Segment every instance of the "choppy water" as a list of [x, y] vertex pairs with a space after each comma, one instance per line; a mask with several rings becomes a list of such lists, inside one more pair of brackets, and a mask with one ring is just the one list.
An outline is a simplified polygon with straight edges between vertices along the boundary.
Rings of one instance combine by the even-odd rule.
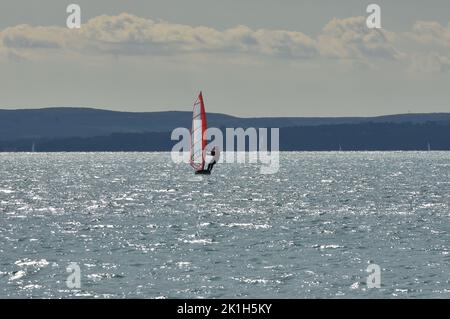
[[[188, 166], [173, 164], [168, 154], [146, 153], [0, 154], [0, 297], [141, 297], [145, 298], [202, 297], [262, 297], [285, 298], [314, 297], [450, 297], [450, 152], [396, 153], [282, 153], [280, 173], [273, 175], [260, 175], [258, 164], [217, 164], [213, 176], [205, 177], [194, 176]], [[366, 289], [366, 269], [370, 262], [381, 266], [381, 289]], [[66, 266], [75, 261], [81, 268], [81, 289], [68, 289]]]

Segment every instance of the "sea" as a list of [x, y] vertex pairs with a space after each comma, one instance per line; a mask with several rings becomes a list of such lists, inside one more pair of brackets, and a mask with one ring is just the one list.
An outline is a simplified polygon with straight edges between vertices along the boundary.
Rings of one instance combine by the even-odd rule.
[[0, 153], [0, 298], [450, 298], [450, 152], [426, 152], [281, 152], [279, 172], [272, 174], [260, 174], [260, 163], [218, 163], [210, 176], [196, 176], [188, 164], [173, 162], [169, 153]]

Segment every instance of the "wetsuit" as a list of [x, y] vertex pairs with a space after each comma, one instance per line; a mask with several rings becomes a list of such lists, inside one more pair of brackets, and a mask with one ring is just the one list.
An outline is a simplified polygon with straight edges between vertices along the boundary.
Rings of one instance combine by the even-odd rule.
[[[208, 164], [207, 169], [210, 173], [213, 167], [216, 163], [216, 162], [215, 158]], [[215, 150], [211, 151], [211, 156], [215, 157], [215, 151], [213, 151]]]

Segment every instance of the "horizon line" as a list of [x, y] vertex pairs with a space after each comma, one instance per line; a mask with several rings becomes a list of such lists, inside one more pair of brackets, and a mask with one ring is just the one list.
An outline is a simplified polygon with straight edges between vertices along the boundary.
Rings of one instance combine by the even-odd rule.
[[[249, 119], [253, 119], [257, 118], [259, 119], [268, 118], [266, 119], [275, 118], [352, 118], [356, 119], [361, 118], [376, 118], [390, 116], [398, 116], [429, 115], [450, 115], [450, 111], [448, 112], [416, 112], [400, 113], [396, 113], [373, 115], [357, 116], [359, 115], [345, 115], [339, 116], [335, 115], [327, 116], [285, 116], [287, 115], [279, 116], [239, 116], [231, 114], [226, 113], [214, 112], [207, 112], [207, 114], [223, 115], [236, 118]], [[152, 111], [135, 111], [117, 110], [102, 108], [87, 106], [46, 106], [44, 107], [20, 108], [12, 109], [8, 109], [0, 108], [0, 112], [3, 111], [9, 112], [20, 111], [32, 111], [55, 110], [71, 109], [86, 110], [110, 112], [121, 113], [147, 114], [152, 113], [191, 113], [191, 110], [174, 110]]]

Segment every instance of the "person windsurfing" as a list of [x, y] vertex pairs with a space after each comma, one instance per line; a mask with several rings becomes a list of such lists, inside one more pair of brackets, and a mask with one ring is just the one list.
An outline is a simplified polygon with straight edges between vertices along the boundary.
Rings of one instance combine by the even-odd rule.
[[208, 172], [212, 172], [211, 171], [216, 163], [219, 161], [220, 156], [220, 152], [218, 148], [214, 146], [209, 155], [213, 157], [210, 163], [208, 164], [207, 169]]

